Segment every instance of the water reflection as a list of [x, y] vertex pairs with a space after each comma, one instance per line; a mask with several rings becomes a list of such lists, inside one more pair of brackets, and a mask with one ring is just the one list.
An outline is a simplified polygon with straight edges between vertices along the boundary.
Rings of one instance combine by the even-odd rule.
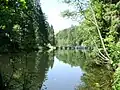
[[72, 66], [80, 66], [81, 68], [84, 72], [83, 76], [81, 76], [81, 79], [82, 83], [78, 84], [80, 85], [76, 87], [76, 90], [112, 90], [113, 77], [112, 77], [113, 75], [113, 71], [109, 68], [108, 70], [107, 65], [99, 65], [95, 63], [95, 62], [97, 58], [91, 58], [89, 54], [90, 53], [79, 51], [75, 51], [71, 50], [69, 51], [58, 51], [56, 55], [57, 57], [58, 58], [64, 62], [64, 63], [68, 63]]
[[51, 67], [53, 64], [53, 59], [51, 63], [49, 56], [48, 57], [48, 53], [44, 52], [36, 52], [38, 53], [32, 52], [34, 53], [28, 53], [30, 54], [25, 53], [19, 54], [11, 54], [7, 56], [8, 55], [2, 55], [0, 60], [0, 69], [1, 67], [0, 76], [0, 90], [37, 90], [41, 88], [43, 83], [47, 76], [46, 75], [47, 72], [50, 66]]
[[68, 51], [58, 51], [56, 52], [56, 56], [57, 58], [65, 63], [67, 63], [71, 65], [72, 66], [78, 66], [82, 68], [83, 70], [84, 67], [83, 66], [86, 61], [86, 56], [85, 52], [79, 51], [80, 50], [76, 51], [74, 50], [70, 50]]
[[96, 65], [93, 60], [97, 58], [91, 58], [88, 53], [80, 51], [77, 51], [71, 50], [69, 51], [56, 51], [54, 55], [54, 52], [47, 53], [49, 52], [41, 52], [23, 53], [15, 54], [1, 55], [0, 58], [0, 90], [76, 90], [112, 90], [112, 71], [107, 69], [105, 65]]
[[47, 86], [47, 90], [74, 90], [76, 86], [78, 86], [80, 82], [80, 78], [83, 74], [82, 69], [81, 71], [80, 67], [71, 67], [71, 65], [67, 64], [62, 61], [59, 60], [55, 57], [54, 59], [55, 61], [52, 69], [49, 70], [48, 75], [48, 80], [46, 80], [45, 85]]

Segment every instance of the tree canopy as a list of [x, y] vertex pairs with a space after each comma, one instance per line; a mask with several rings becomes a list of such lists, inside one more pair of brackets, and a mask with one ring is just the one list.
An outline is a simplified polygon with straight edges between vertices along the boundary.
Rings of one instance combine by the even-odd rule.
[[[115, 79], [116, 81], [113, 86], [113, 89], [117, 90], [120, 88], [118, 83], [120, 83], [118, 77], [118, 70], [116, 69], [119, 69], [120, 51], [120, 31], [119, 33], [120, 25], [120, 1], [118, 0], [91, 0], [87, 1], [77, 0], [63, 0], [64, 2], [74, 7], [74, 10], [67, 10], [63, 12], [62, 13], [63, 17], [65, 17], [73, 19], [80, 22], [79, 26], [75, 26], [76, 29], [69, 28], [66, 30], [61, 31], [57, 34], [57, 38], [56, 38], [58, 43], [56, 44], [60, 45], [59, 41], [66, 45], [69, 44], [73, 45], [77, 43], [74, 42], [79, 42], [76, 44], [80, 45], [84, 45], [90, 47], [92, 47], [92, 54], [99, 58], [98, 60], [101, 62], [110, 64], [115, 70], [117, 70], [115, 73]], [[69, 42], [63, 42], [68, 39]], [[70, 34], [70, 37], [67, 36]], [[64, 37], [61, 35], [65, 35]], [[79, 19], [80, 17], [80, 21]], [[73, 37], [74, 35], [74, 39]], [[72, 41], [71, 39], [72, 37]], [[116, 68], [117, 67], [119, 68]]]
[[52, 27], [52, 33], [49, 34], [50, 31], [48, 29], [49, 26], [44, 13], [42, 11], [41, 5], [38, 0], [1, 0], [0, 3], [0, 42], [0, 50], [1, 52], [5, 52], [18, 50], [27, 50], [36, 49], [40, 47], [40, 46], [45, 47], [46, 47], [47, 44], [50, 43], [49, 36], [50, 34], [54, 34], [53, 31], [54, 30]]

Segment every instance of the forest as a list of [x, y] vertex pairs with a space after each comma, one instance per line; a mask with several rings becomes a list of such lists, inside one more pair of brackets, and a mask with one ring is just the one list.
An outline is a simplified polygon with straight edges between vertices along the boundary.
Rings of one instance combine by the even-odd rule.
[[[55, 52], [57, 58], [58, 58], [65, 63], [69, 64], [73, 67], [76, 66], [80, 66], [83, 71], [85, 72], [82, 77], [82, 81], [84, 81], [87, 85], [79, 85], [76, 90], [120, 90], [120, 0], [63, 0], [59, 0], [71, 7], [73, 9], [68, 9], [62, 12], [61, 13], [62, 17], [77, 21], [80, 25], [72, 25], [70, 27], [58, 32], [55, 36], [54, 31], [54, 27], [47, 22], [47, 17], [45, 13], [43, 13], [41, 5], [40, 0], [0, 0], [0, 57], [2, 58], [0, 62], [0, 84], [0, 90], [12, 90], [17, 88], [23, 88], [23, 90], [29, 90], [31, 85], [37, 83], [33, 89], [35, 90], [42, 87], [43, 83], [47, 77], [46, 74], [50, 67], [52, 68], [54, 64], [54, 53], [51, 53], [52, 58], [48, 54], [48, 52], [38, 52], [41, 50], [49, 50], [49, 45], [54, 47], [57, 46], [83, 46], [90, 47], [90, 50], [85, 52], [79, 51], [80, 52], [72, 51], [69, 52], [65, 51]], [[37, 52], [31, 53], [35, 51], [39, 51]], [[41, 77], [38, 75], [41, 74]], [[20, 52], [25, 52], [23, 53]], [[6, 58], [7, 55], [7, 60]]]
[[48, 21], [47, 23], [47, 18], [43, 12], [39, 0], [0, 0], [0, 53], [12, 52], [27, 51], [37, 50], [41, 48], [42, 47], [46, 48], [49, 43], [52, 45], [54, 45], [54, 30], [52, 25], [49, 25]]
[[[94, 63], [102, 65], [102, 64], [106, 65], [106, 64], [113, 68], [113, 73], [114, 71], [113, 78], [114, 80], [112, 85], [112, 89], [115, 90], [120, 90], [120, 48], [120, 1], [118, 0], [91, 0], [87, 1], [77, 0], [63, 0], [63, 2], [74, 8], [74, 10], [70, 9], [66, 10], [62, 12], [61, 13], [64, 18], [66, 18], [78, 21], [80, 25], [76, 26], [72, 26], [69, 28], [63, 30], [56, 34], [57, 45], [60, 46], [70, 45], [72, 46], [79, 45], [86, 46], [92, 48], [90, 55], [92, 57], [97, 59], [93, 61], [95, 62]], [[79, 90], [89, 90], [84, 88]], [[97, 89], [100, 90], [102, 89]], [[94, 90], [93, 88], [92, 90]]]

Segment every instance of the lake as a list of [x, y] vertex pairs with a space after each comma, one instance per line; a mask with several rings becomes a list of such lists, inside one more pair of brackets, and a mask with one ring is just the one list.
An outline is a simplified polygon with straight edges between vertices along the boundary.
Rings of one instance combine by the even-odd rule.
[[48, 80], [46, 80], [44, 84], [45, 84], [46, 87], [44, 87], [48, 90], [74, 90], [77, 85], [79, 85], [80, 81], [80, 77], [84, 74], [83, 73], [80, 67], [79, 66], [77, 67], [73, 67], [69, 64], [65, 63], [62, 61], [61, 61], [55, 57], [54, 58], [54, 64], [52, 69], [50, 68], [47, 75]]
[[28, 53], [6, 54], [0, 56], [0, 90], [112, 90], [112, 80], [113, 82], [112, 75], [112, 71], [107, 69], [106, 70], [106, 66], [98, 65], [97, 66], [94, 62], [93, 64], [94, 59], [89, 57], [88, 53], [78, 50], [79, 51], [69, 50], [57, 50], [59, 51], [49, 52], [39, 52], [41, 51]]

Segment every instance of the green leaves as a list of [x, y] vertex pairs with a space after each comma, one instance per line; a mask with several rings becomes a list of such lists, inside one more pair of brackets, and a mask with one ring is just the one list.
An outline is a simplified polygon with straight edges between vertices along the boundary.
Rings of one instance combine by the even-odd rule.
[[[64, 17], [72, 18], [76, 18], [76, 22], [79, 19], [75, 17], [79, 17], [83, 16], [85, 18], [83, 19], [82, 19], [80, 24], [79, 27], [77, 26], [74, 27], [78, 27], [72, 31], [71, 28], [69, 28], [58, 33], [57, 36], [57, 40], [61, 42], [65, 45], [75, 45], [77, 44], [73, 42], [82, 42], [78, 45], [84, 45], [91, 46], [93, 51], [91, 56], [96, 56], [96, 58], [99, 58], [99, 63], [102, 62], [106, 61], [105, 60], [98, 57], [97, 54], [101, 53], [100, 52], [104, 55], [109, 57], [110, 55], [110, 60], [112, 60], [113, 64], [112, 62], [113, 67], [112, 68], [119, 63], [120, 63], [120, 17], [120, 1], [118, 0], [111, 0], [113, 1], [107, 0], [90, 0], [88, 4], [86, 4], [90, 6], [84, 6], [85, 4], [81, 2], [81, 0], [69, 0], [65, 2], [74, 7], [74, 11], [68, 10], [67, 10], [62, 13]], [[118, 80], [117, 81], [113, 86], [115, 90], [119, 90], [120, 86], [120, 81]], [[118, 71], [115, 72], [118, 76], [113, 79], [119, 79]], [[72, 39], [68, 39], [68, 35], [64, 34], [66, 33], [70, 35]], [[98, 82], [94, 82], [97, 83], [97, 87], [98, 85], [99, 87]], [[72, 43], [72, 44], [68, 41], [70, 40]], [[93, 61], [96, 62], [97, 62], [97, 60]], [[60, 43], [57, 44], [60, 45]], [[106, 53], [107, 51], [108, 53], [108, 54]], [[101, 33], [101, 38], [100, 36]], [[100, 42], [103, 41], [105, 42]], [[105, 47], [102, 46], [104, 45]], [[82, 3], [82, 5], [80, 4]], [[95, 90], [97, 90], [96, 88]], [[99, 88], [98, 90], [100, 90]], [[98, 31], [100, 32], [97, 32]]]
[[120, 0], [116, 5], [117, 10], [120, 12]]
[[[41, 8], [41, 7], [38, 3], [38, 5], [33, 4], [36, 2], [33, 0], [7, 0], [9, 1], [2, 0], [4, 1], [0, 1], [0, 32], [1, 30], [0, 38], [1, 36], [0, 41], [4, 43], [2, 43], [1, 42], [0, 47], [4, 46], [5, 43], [7, 47], [5, 48], [9, 51], [15, 51], [11, 49], [9, 49], [14, 47], [16, 51], [17, 50], [21, 49], [24, 50], [33, 50], [37, 48], [39, 47], [37, 46], [46, 46], [49, 41], [48, 38], [48, 31], [46, 23], [46, 20]], [[17, 45], [19, 45], [15, 47], [11, 44]], [[8, 38], [6, 40], [2, 39], [4, 38]], [[3, 50], [4, 53], [4, 48], [2, 48]]]

